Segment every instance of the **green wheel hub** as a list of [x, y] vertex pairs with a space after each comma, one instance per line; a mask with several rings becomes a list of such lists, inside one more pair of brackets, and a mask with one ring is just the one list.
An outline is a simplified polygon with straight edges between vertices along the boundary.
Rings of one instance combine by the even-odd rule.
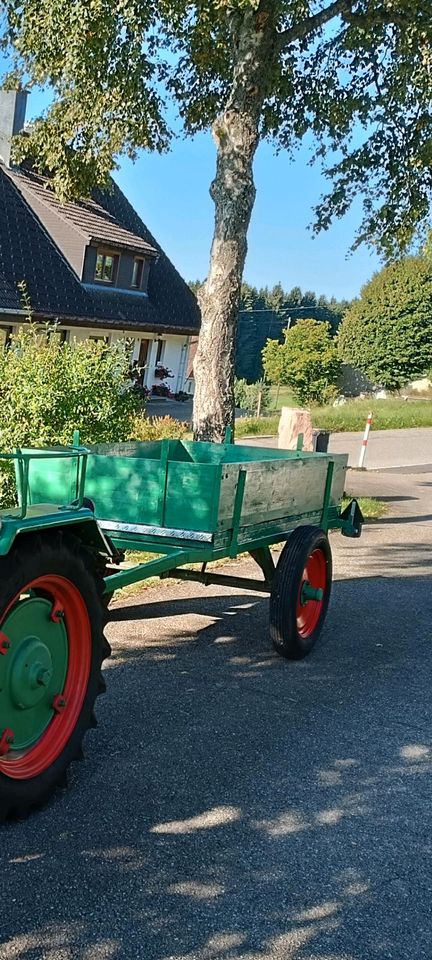
[[63, 691], [68, 667], [68, 641], [66, 628], [63, 619], [51, 620], [53, 606], [52, 601], [36, 596], [30, 596], [16, 604], [2, 625], [2, 632], [9, 642], [9, 646], [0, 658], [0, 704], [1, 726], [12, 729], [14, 737], [12, 749], [16, 751], [29, 747], [39, 739], [54, 716], [53, 698]]

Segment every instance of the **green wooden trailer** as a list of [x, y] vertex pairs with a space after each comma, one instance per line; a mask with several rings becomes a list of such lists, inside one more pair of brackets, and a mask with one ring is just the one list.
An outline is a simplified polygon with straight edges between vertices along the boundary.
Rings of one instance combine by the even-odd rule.
[[[95, 723], [93, 709], [96, 697], [104, 688], [100, 666], [110, 650], [103, 633], [109, 600], [116, 589], [157, 575], [255, 590], [270, 594], [270, 636], [277, 652], [288, 658], [302, 658], [310, 652], [322, 629], [330, 598], [332, 565], [328, 531], [333, 528], [348, 536], [360, 536], [362, 517], [355, 500], [342, 512], [341, 507], [347, 463], [347, 456], [173, 440], [81, 447], [77, 433], [72, 447], [43, 450], [21, 450], [3, 459], [14, 459], [19, 507], [0, 515], [0, 815], [22, 814], [47, 797], [65, 778], [70, 762], [80, 755], [84, 732]], [[241, 552], [250, 554], [257, 566], [256, 579], [208, 568], [212, 561], [237, 557]], [[145, 561], [134, 566], [124, 563], [125, 550], [146, 553]], [[284, 544], [276, 564], [270, 548]]]

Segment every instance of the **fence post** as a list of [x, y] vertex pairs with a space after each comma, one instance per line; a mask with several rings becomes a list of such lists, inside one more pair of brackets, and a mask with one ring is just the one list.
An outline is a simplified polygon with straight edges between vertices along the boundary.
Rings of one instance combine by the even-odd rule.
[[258, 419], [261, 416], [262, 400], [262, 389], [260, 389], [258, 393], [257, 408], [256, 415]]

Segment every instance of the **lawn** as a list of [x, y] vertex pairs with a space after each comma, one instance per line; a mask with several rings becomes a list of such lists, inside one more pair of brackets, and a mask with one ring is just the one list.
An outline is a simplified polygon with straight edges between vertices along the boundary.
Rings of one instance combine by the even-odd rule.
[[291, 389], [287, 386], [270, 386], [270, 395], [268, 408], [269, 412], [275, 411], [276, 412], [281, 410], [282, 406], [295, 406], [297, 405], [294, 399]]
[[[382, 501], [368, 497], [358, 497], [357, 499], [364, 518], [366, 522], [379, 519], [387, 513], [388, 505]], [[342, 505], [343, 509], [350, 503], [353, 498], [349, 497], [350, 498], [344, 498]]]
[[[311, 407], [313, 427], [336, 432], [363, 431], [369, 410], [373, 411], [373, 430], [381, 430], [420, 427], [432, 427], [432, 400], [421, 400], [405, 401], [397, 398], [385, 400], [365, 400], [348, 402], [340, 407], [329, 406]], [[258, 418], [246, 418], [236, 421], [236, 436], [241, 437], [261, 435], [275, 435], [278, 428], [279, 414]]]

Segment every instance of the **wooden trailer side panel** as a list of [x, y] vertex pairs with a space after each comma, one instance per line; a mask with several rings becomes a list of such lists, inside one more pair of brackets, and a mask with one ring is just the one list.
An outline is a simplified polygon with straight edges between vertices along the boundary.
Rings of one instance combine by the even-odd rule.
[[[312, 457], [308, 459], [294, 459], [250, 464], [246, 465], [247, 475], [240, 523], [240, 527], [307, 513], [319, 514], [322, 508], [329, 461], [334, 461], [334, 469], [330, 500], [330, 505], [334, 506], [340, 503], [344, 490], [347, 457], [343, 454], [330, 457]], [[237, 464], [228, 464], [223, 467], [218, 519], [218, 527], [220, 531], [229, 527], [232, 519], [234, 498], [238, 480], [239, 469]]]

